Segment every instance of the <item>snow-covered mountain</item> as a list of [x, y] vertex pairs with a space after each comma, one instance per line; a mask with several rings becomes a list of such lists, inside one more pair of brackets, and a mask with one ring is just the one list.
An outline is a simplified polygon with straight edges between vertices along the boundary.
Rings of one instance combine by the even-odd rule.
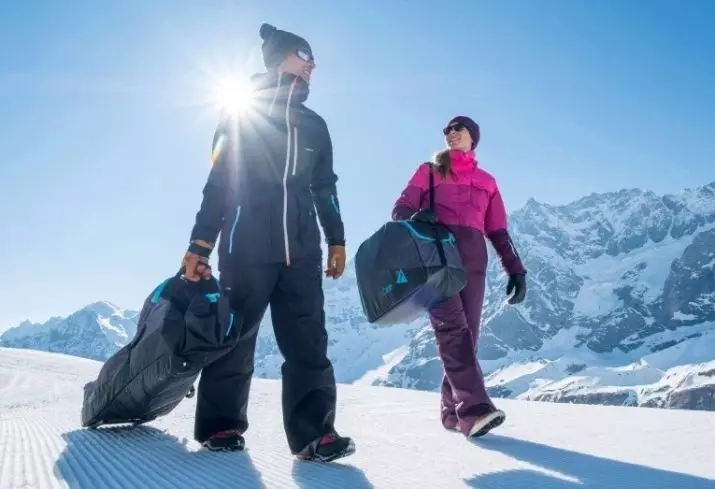
[[[590, 195], [567, 205], [552, 206], [532, 200], [510, 216], [510, 230], [528, 270], [528, 292], [526, 302], [516, 307], [504, 305], [506, 280], [498, 260], [492, 252], [479, 356], [494, 396], [548, 401], [715, 409], [715, 182], [705, 186], [662, 197], [642, 189]], [[395, 386], [424, 390], [436, 390], [443, 376], [432, 332], [426, 320], [390, 327], [369, 324], [362, 313], [352, 264], [339, 281], [325, 280], [326, 314], [330, 340], [330, 352], [339, 382]], [[57, 343], [51, 336], [52, 326], [42, 325], [34, 335], [23, 334], [27, 326], [1, 336], [4, 345], [48, 349], [85, 356], [95, 348], [83, 347], [68, 350], [69, 342]], [[256, 358], [256, 376], [278, 379], [282, 360], [275, 343], [268, 312], [259, 336]], [[101, 336], [89, 334], [87, 342]]]
[[138, 314], [136, 311], [123, 310], [108, 302], [104, 301], [91, 304], [65, 318], [54, 317], [41, 324], [32, 323], [28, 321], [10, 329], [0, 336], [0, 346], [32, 349], [63, 353], [98, 360], [105, 360], [129, 341], [136, 334]]
[[[715, 362], [715, 277], [715, 182], [699, 188], [686, 190], [677, 195], [659, 196], [649, 191], [631, 190], [591, 195], [567, 205], [552, 206], [532, 200], [510, 217], [510, 230], [528, 270], [528, 293], [525, 303], [517, 307], [504, 306], [506, 278], [492, 253], [479, 358], [489, 375], [489, 387], [495, 395], [533, 399], [643, 405], [654, 405], [714, 409]], [[391, 368], [387, 376], [376, 383], [435, 390], [442, 378], [430, 327], [423, 328], [414, 338], [403, 360]]]

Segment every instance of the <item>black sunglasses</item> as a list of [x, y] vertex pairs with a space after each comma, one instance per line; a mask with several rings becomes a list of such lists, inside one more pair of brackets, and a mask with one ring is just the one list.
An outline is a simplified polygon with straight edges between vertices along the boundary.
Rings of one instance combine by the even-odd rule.
[[297, 56], [302, 60], [306, 62], [310, 62], [314, 60], [312, 53], [311, 53], [307, 50], [300, 48], [295, 51], [296, 56]]
[[445, 136], [449, 134], [449, 132], [453, 129], [458, 132], [464, 129], [465, 129], [465, 125], [461, 123], [456, 123], [446, 127], [443, 129], [443, 133]]

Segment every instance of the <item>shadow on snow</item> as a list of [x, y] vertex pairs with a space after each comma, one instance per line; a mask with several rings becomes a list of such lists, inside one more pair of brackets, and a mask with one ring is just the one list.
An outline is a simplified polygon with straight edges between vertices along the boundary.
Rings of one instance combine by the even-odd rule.
[[[247, 489], [268, 489], [262, 474], [257, 468], [250, 455], [250, 449], [243, 452], [210, 452], [203, 449], [196, 451], [188, 449], [188, 439], [181, 440], [157, 428], [145, 425], [137, 427], [124, 426], [102, 428], [94, 430], [81, 429], [62, 434], [67, 445], [55, 464], [54, 470], [57, 477], [63, 479], [71, 489], [126, 488], [162, 487], [176, 489], [193, 489], [207, 487], [239, 487]], [[325, 464], [295, 461], [291, 474], [269, 473], [270, 469], [263, 469], [266, 476], [272, 479], [287, 479], [292, 476], [294, 484], [301, 489], [335, 487], [339, 486], [352, 489], [372, 489], [363, 472], [356, 468], [343, 464]]]
[[553, 475], [535, 470], [519, 469], [477, 475], [466, 481], [469, 487], [478, 488], [520, 488], [557, 489], [609, 489], [613, 488], [652, 489], [715, 489], [715, 480], [608, 459], [500, 435], [491, 435], [486, 438], [472, 442], [482, 450], [496, 451], [518, 460], [565, 476]]

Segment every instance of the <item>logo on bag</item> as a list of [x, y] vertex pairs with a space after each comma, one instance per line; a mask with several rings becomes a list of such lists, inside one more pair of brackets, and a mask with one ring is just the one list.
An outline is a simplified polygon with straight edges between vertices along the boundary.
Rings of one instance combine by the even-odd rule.
[[393, 290], [395, 284], [407, 284], [408, 282], [406, 275], [402, 269], [398, 269], [395, 273], [395, 280], [394, 284], [392, 283], [385, 285], [381, 290], [382, 296], [386, 296], [390, 294]]
[[208, 293], [204, 296], [212, 303], [217, 303], [220, 298], [220, 293]]

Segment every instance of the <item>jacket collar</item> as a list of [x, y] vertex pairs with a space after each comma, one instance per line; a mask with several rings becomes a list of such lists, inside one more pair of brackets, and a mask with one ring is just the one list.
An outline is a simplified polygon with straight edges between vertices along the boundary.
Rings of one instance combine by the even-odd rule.
[[251, 82], [254, 92], [254, 98], [259, 106], [267, 108], [267, 112], [271, 115], [277, 106], [285, 107], [287, 105], [295, 107], [301, 105], [307, 100], [309, 93], [309, 85], [300, 77], [284, 72], [269, 72], [256, 74], [251, 77]]

